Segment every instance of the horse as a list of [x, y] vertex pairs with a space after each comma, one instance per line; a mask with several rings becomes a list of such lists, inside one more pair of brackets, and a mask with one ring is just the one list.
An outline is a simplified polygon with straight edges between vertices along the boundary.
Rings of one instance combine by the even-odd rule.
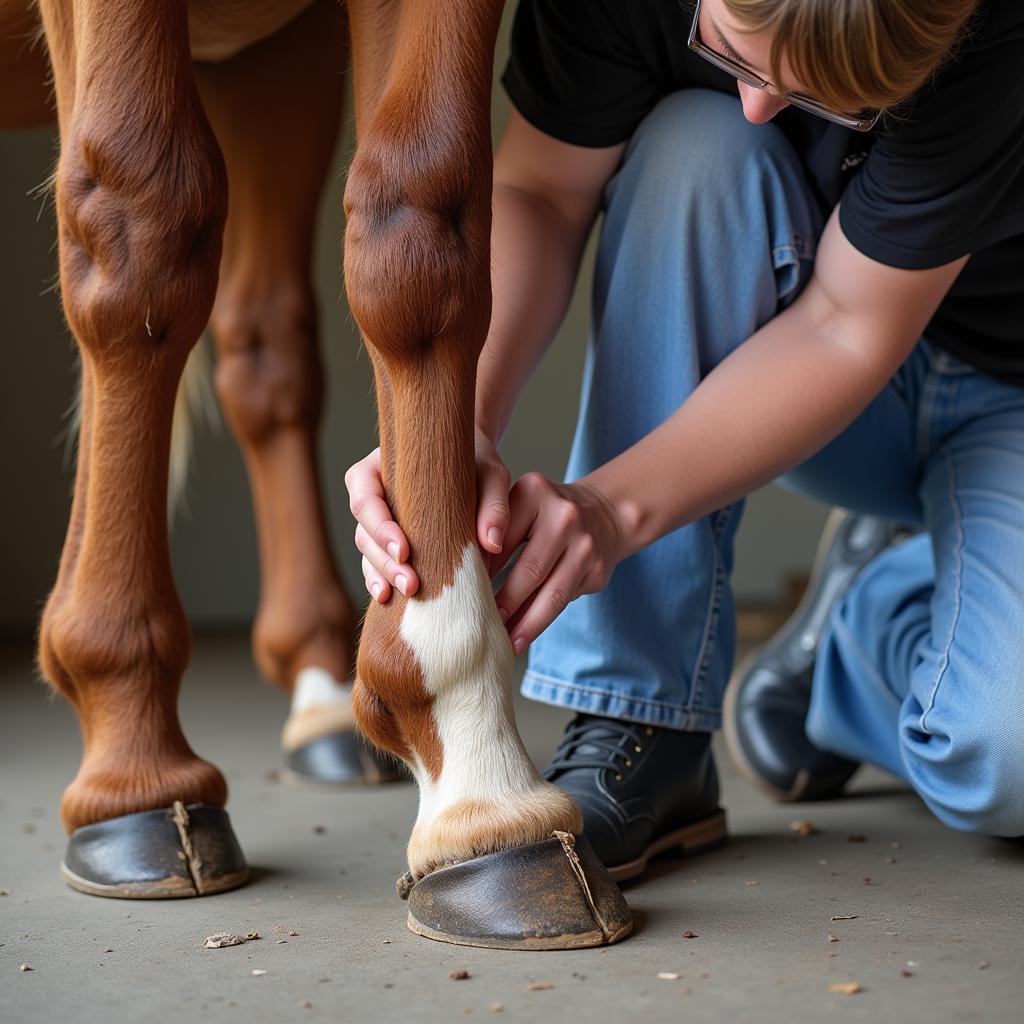
[[[295, 773], [371, 782], [389, 778], [388, 755], [402, 760], [419, 785], [420, 801], [399, 893], [409, 900], [409, 927], [430, 938], [503, 948], [564, 948], [614, 943], [632, 928], [627, 905], [581, 833], [581, 814], [567, 795], [540, 777], [517, 734], [510, 698], [513, 656], [474, 535], [473, 397], [476, 365], [490, 319], [491, 159], [488, 91], [502, 0], [223, 0], [37, 0], [44, 50], [23, 47], [36, 16], [25, 0], [0, 0], [0, 127], [26, 127], [46, 119], [45, 62], [48, 55], [61, 147], [54, 178], [61, 303], [81, 359], [80, 428], [73, 502], [58, 573], [39, 626], [38, 663], [43, 677], [74, 706], [83, 734], [83, 763], [62, 797], [61, 818], [70, 839], [61, 869], [71, 886], [92, 895], [153, 898], [214, 894], [245, 883], [249, 871], [226, 812], [227, 786], [218, 768], [192, 751], [177, 717], [177, 696], [190, 651], [190, 632], [170, 568], [167, 507], [175, 418], [187, 364], [208, 324], [217, 350], [216, 392], [247, 464], [257, 519], [263, 585], [252, 645], [261, 672], [293, 695], [282, 741]], [[348, 63], [352, 69], [357, 144], [344, 189], [344, 275], [348, 301], [374, 368], [383, 476], [388, 498], [415, 554], [421, 589], [367, 610], [351, 679], [358, 614], [337, 573], [327, 538], [314, 448], [323, 395], [310, 268], [313, 221], [335, 141]]]

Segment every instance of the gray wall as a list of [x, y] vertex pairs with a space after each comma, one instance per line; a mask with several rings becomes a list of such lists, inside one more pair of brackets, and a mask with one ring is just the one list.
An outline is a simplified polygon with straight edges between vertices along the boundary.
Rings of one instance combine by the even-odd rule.
[[[13, 634], [31, 629], [54, 575], [66, 520], [72, 473], [65, 418], [75, 386], [73, 347], [52, 288], [56, 261], [52, 204], [35, 193], [52, 168], [56, 150], [52, 133], [0, 134], [0, 283], [0, 482], [0, 631]], [[196, 625], [237, 624], [249, 620], [255, 607], [258, 585], [255, 537], [244, 469], [229, 433], [204, 431], [194, 458], [184, 514], [178, 516], [173, 535], [174, 566], [185, 603]], [[323, 465], [330, 519], [344, 573], [353, 587], [361, 583], [343, 482], [344, 469], [375, 445], [371, 376], [342, 296], [340, 261], [342, 168], [352, 143], [349, 129], [340, 147], [322, 207], [315, 265], [330, 400], [322, 437]], [[503, 449], [513, 473], [536, 469], [557, 477], [562, 471], [573, 426], [588, 319], [589, 275], [585, 268], [567, 321], [523, 401]], [[742, 601], [762, 602], [779, 593], [788, 574], [807, 569], [824, 510], [771, 487], [752, 497], [740, 536], [734, 582]], [[499, 130], [508, 107], [500, 89], [495, 94], [495, 128]]]

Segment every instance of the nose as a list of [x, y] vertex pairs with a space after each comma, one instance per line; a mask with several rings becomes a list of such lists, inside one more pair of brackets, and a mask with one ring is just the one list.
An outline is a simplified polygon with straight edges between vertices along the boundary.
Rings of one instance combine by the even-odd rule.
[[768, 122], [778, 113], [789, 105], [788, 101], [781, 95], [773, 91], [770, 86], [763, 89], [757, 89], [742, 82], [738, 82], [739, 93], [745, 118], [752, 124], [762, 124]]

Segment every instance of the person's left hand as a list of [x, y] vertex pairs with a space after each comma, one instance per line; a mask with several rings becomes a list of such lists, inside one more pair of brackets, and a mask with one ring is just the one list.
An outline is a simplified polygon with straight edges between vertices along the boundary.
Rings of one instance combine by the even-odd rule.
[[610, 501], [594, 487], [582, 481], [561, 485], [536, 472], [524, 475], [513, 487], [509, 496], [511, 515], [501, 554], [490, 556], [490, 570], [493, 578], [505, 566], [521, 544], [525, 546], [495, 598], [517, 655], [549, 626], [571, 600], [583, 594], [596, 592], [606, 586], [616, 565], [628, 554], [622, 525]]

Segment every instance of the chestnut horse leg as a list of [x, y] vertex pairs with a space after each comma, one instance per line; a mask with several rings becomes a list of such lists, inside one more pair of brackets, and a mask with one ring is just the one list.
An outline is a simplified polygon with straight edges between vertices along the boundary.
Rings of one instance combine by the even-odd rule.
[[276, 34], [220, 64], [196, 64], [197, 81], [226, 162], [231, 191], [219, 285], [210, 323], [218, 354], [216, 381], [220, 401], [247, 464], [258, 528], [261, 570], [261, 601], [253, 633], [253, 654], [262, 673], [291, 696], [292, 710], [281, 737], [290, 770], [306, 780], [342, 782], [375, 781], [394, 776], [394, 766], [379, 762], [356, 736], [351, 703], [357, 613], [337, 571], [323, 511], [316, 439], [324, 397], [311, 262], [318, 205], [339, 129], [348, 45], [344, 15], [334, 0], [320, 0]]
[[81, 724], [84, 750], [80, 771], [63, 796], [62, 819], [71, 836], [64, 867], [69, 882], [87, 891], [107, 895], [174, 896], [216, 891], [243, 882], [247, 872], [223, 808], [227, 788], [219, 770], [193, 753], [182, 733], [176, 708], [180, 678], [190, 655], [190, 633], [171, 575], [166, 515], [169, 444], [174, 397], [185, 360], [207, 320], [214, 295], [226, 204], [224, 165], [193, 83], [184, 2], [147, 7], [145, 18], [131, 0], [41, 0], [54, 75], [62, 145], [56, 180], [62, 300], [82, 358], [82, 422], [73, 510], [57, 580], [43, 614], [38, 658], [44, 677], [73, 704]]
[[[489, 0], [438, 0], [434, 3], [351, 1], [358, 144], [346, 187], [345, 273], [350, 303], [373, 359], [378, 388], [384, 481], [391, 507], [409, 539], [422, 587], [412, 600], [395, 593], [387, 606], [371, 605], [360, 643], [355, 700], [357, 720], [371, 738], [406, 761], [420, 785], [420, 808], [408, 850], [412, 888], [410, 926], [431, 937], [482, 945], [558, 947], [613, 941], [628, 931], [628, 912], [591, 850], [585, 868], [613, 895], [611, 916], [583, 909], [571, 834], [581, 829], [580, 813], [566, 794], [542, 780], [527, 756], [514, 723], [510, 692], [513, 658], [475, 538], [473, 407], [475, 369], [490, 317], [491, 148], [489, 106], [494, 40], [502, 4]], [[515, 847], [512, 855], [480, 858]]]

